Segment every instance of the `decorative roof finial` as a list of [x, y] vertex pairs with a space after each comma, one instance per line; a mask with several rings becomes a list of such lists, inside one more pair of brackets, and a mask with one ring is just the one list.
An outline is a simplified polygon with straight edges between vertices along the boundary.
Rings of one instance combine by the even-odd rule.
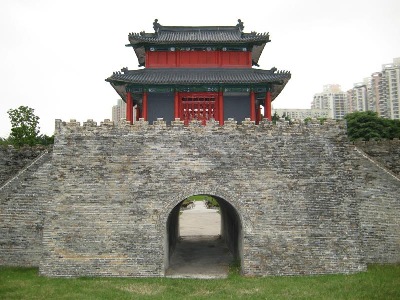
[[238, 18], [238, 24], [235, 26], [241, 31], [243, 31], [244, 27], [243, 23], [240, 18], [239, 20]]
[[159, 33], [158, 32], [161, 26], [158, 22], [158, 19], [155, 19], [153, 23], [153, 27], [155, 31], [155, 33]]

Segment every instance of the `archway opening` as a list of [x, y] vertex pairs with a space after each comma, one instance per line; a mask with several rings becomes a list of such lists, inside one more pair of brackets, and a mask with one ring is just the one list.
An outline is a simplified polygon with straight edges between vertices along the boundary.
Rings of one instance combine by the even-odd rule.
[[206, 194], [194, 195], [183, 200], [176, 205], [171, 211], [168, 217], [166, 228], [167, 233], [166, 244], [165, 263], [167, 276], [176, 277], [185, 277], [210, 278], [227, 277], [230, 263], [237, 262], [241, 263], [242, 259], [242, 223], [239, 215], [236, 209], [227, 201], [218, 196]]

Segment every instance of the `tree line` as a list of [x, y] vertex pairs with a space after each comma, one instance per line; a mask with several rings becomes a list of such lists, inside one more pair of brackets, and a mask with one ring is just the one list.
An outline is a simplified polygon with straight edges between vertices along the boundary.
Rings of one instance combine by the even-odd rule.
[[388, 119], [381, 117], [380, 118], [376, 112], [368, 111], [364, 112], [354, 112], [346, 115], [345, 119], [347, 123], [347, 132], [349, 139], [353, 141], [361, 139], [364, 140], [379, 139], [389, 139], [400, 138], [400, 120]]
[[[366, 111], [364, 112], [355, 112], [347, 114], [344, 118], [346, 120], [347, 128], [347, 135], [351, 141], [360, 140], [367, 140], [375, 139], [379, 140], [384, 139], [389, 139], [400, 138], [400, 120], [389, 119], [381, 117], [379, 117], [377, 113], [372, 111]], [[275, 124], [278, 120], [282, 118], [291, 123], [291, 119], [284, 113], [281, 118], [275, 111], [271, 121]], [[322, 125], [327, 118], [318, 118], [319, 121]], [[306, 124], [310, 122], [312, 118], [307, 118], [303, 120]]]

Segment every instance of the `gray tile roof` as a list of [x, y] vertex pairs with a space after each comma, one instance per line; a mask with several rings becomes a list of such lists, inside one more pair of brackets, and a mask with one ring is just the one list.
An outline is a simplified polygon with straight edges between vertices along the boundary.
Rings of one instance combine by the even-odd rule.
[[248, 48], [252, 53], [252, 60], [256, 65], [266, 43], [270, 42], [269, 33], [261, 33], [253, 32], [247, 33], [243, 32], [243, 23], [239, 23], [235, 26], [161, 26], [156, 19], [154, 25], [155, 33], [149, 33], [142, 32], [138, 33], [130, 33], [128, 36], [129, 43], [125, 46], [133, 47], [138, 59], [139, 65], [145, 65], [145, 48], [155, 46], [208, 46], [208, 45], [224, 47], [235, 46], [242, 46]]
[[166, 85], [171, 86], [175, 85], [179, 86], [208, 85], [219, 85], [227, 87], [231, 85], [250, 86], [256, 84], [269, 84], [272, 89], [272, 100], [274, 100], [281, 92], [291, 77], [290, 71], [283, 71], [265, 70], [248, 68], [244, 69], [212, 68], [205, 69], [177, 68], [151, 69], [129, 70], [124, 70], [124, 72], [116, 72], [105, 80], [109, 82], [124, 101], [126, 101], [126, 85], [130, 84], [137, 85]]
[[162, 68], [158, 69], [148, 68], [147, 69], [133, 70], [122, 72], [116, 72], [105, 81], [116, 83], [148, 84], [167, 85], [180, 85], [203, 84], [223, 84], [227, 85], [244, 84], [280, 83], [285, 83], [289, 80], [291, 76], [290, 72], [284, 71], [275, 72], [271, 70], [266, 70], [250, 68], [243, 68], [239, 69], [233, 68], [201, 68], [197, 69], [189, 68]]
[[247, 33], [243, 32], [244, 27], [243, 22], [239, 19], [236, 26], [164, 26], [158, 23], [158, 19], [155, 19], [153, 26], [155, 33], [149, 33], [142, 32], [138, 33], [130, 33], [128, 37], [132, 46], [139, 43], [154, 44], [189, 44], [211, 44], [232, 43], [236, 44], [251, 43], [265, 43], [269, 42], [269, 34], [259, 34], [255, 32]]
[[201, 45], [214, 44], [261, 44], [269, 42], [269, 34], [265, 33], [264, 34], [254, 33], [242, 33], [238, 31], [219, 31], [194, 31], [172, 32], [164, 32], [148, 34], [130, 33], [128, 37], [131, 46], [138, 44], [161, 45], [165, 44], [169, 45], [192, 44], [203, 44]]

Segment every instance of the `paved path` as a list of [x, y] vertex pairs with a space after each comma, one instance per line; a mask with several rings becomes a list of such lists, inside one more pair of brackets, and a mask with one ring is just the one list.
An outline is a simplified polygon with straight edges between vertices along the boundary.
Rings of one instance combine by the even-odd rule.
[[195, 201], [193, 209], [184, 210], [180, 218], [180, 236], [203, 235], [207, 236], [212, 235], [219, 235], [221, 227], [220, 223], [220, 214], [214, 209], [207, 209], [204, 202], [200, 201]]
[[189, 278], [223, 278], [227, 276], [230, 262], [234, 259], [231, 254], [220, 237], [220, 214], [215, 210], [206, 208], [203, 202], [196, 201], [194, 208], [184, 211], [180, 217], [180, 231], [181, 237], [170, 260], [170, 266], [166, 274], [168, 277]]

